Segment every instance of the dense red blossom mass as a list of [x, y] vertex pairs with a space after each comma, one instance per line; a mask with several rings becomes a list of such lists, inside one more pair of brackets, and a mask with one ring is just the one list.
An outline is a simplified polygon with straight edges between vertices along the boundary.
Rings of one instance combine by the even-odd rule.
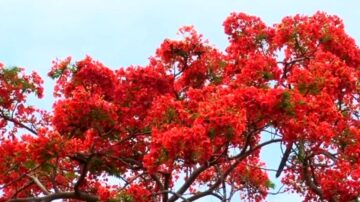
[[32, 94], [42, 97], [42, 79], [35, 73], [28, 75], [21, 68], [0, 66], [0, 179], [1, 201], [17, 202], [24, 201], [48, 201], [59, 199], [66, 201], [155, 202], [193, 201], [205, 197], [212, 197], [221, 201], [229, 201], [236, 194], [246, 201], [264, 201], [269, 192], [274, 192], [265, 164], [259, 157], [261, 150], [271, 144], [282, 144], [284, 151], [276, 175], [281, 177], [287, 191], [300, 193], [306, 201], [326, 201], [333, 202], [358, 201], [360, 194], [360, 50], [353, 39], [344, 32], [344, 25], [338, 17], [319, 12], [311, 16], [298, 15], [284, 18], [279, 24], [268, 26], [258, 18], [241, 13], [233, 13], [224, 21], [224, 28], [230, 42], [225, 51], [220, 51], [211, 45], [191, 27], [185, 27], [179, 30], [184, 37], [180, 40], [165, 39], [146, 67], [134, 66], [113, 70], [89, 57], [74, 63], [70, 57], [54, 63], [49, 76], [56, 80], [54, 94], [56, 101], [51, 112], [43, 111], [27, 104], [26, 98]]

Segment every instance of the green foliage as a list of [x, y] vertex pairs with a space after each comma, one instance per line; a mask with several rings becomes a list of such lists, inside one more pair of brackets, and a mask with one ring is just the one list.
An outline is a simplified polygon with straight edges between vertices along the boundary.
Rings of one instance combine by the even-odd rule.
[[54, 79], [58, 79], [59, 78], [63, 75], [66, 70], [67, 72], [67, 70], [73, 73], [77, 72], [78, 70], [77, 66], [73, 64], [70, 64], [66, 66], [61, 68], [55, 69], [50, 75], [49, 73], [50, 78]]
[[208, 132], [208, 137], [209, 135], [210, 139], [213, 139], [214, 138], [216, 134], [216, 130], [214, 128], [210, 128]]
[[53, 169], [53, 165], [52, 165], [48, 163], [43, 163], [45, 164], [42, 164], [40, 168], [42, 168], [40, 169], [46, 173], [50, 173]]
[[35, 161], [31, 160], [29, 160], [25, 162], [24, 165], [25, 168], [30, 169], [34, 168], [36, 165]]
[[169, 152], [164, 148], [162, 148], [160, 152], [160, 153], [157, 163], [160, 164], [166, 162], [169, 158]]
[[321, 89], [325, 82], [325, 78], [321, 77], [319, 77], [315, 81], [308, 83], [304, 83], [306, 82], [299, 83], [297, 87], [300, 93], [305, 94], [309, 94], [316, 95], [320, 93]]
[[54, 73], [49, 76], [53, 79], [55, 79], [60, 78], [64, 71], [64, 69], [57, 69], [53, 72]]
[[295, 113], [294, 108], [295, 108], [294, 104], [291, 100], [291, 93], [288, 91], [284, 91], [281, 96], [280, 101], [278, 104], [278, 108], [284, 111], [287, 115], [291, 115], [291, 116], [295, 115]]
[[263, 78], [266, 80], [272, 80], [274, 77], [272, 73], [267, 71], [266, 71], [262, 73]]
[[165, 121], [166, 123], [170, 123], [176, 120], [177, 116], [177, 114], [176, 109], [170, 107], [170, 108], [167, 109], [165, 113]]
[[[220, 84], [222, 81], [223, 80], [222, 75], [215, 71], [214, 72], [214, 68], [215, 67], [211, 66], [208, 68], [207, 75], [208, 77], [210, 82], [216, 85]], [[224, 61], [220, 61], [218, 65], [221, 70], [223, 70], [226, 66], [228, 64]]]
[[268, 188], [275, 189], [276, 185], [275, 183], [274, 183], [270, 180], [267, 181], [265, 186]]
[[130, 195], [124, 192], [119, 193], [115, 198], [109, 200], [108, 202], [135, 202], [133, 197]]
[[9, 67], [1, 69], [0, 72], [0, 76], [3, 77], [7, 84], [8, 84], [15, 87], [16, 86], [20, 86], [24, 92], [28, 90], [33, 91], [35, 91], [36, 90], [35, 85], [26, 80], [19, 75], [20, 71], [21, 73], [21, 68], [14, 66], [13, 67]]

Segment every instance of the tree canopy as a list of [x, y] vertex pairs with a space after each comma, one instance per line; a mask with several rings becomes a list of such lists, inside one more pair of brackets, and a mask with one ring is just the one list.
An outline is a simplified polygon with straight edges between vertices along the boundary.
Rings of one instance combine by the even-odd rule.
[[15, 202], [32, 201], [46, 202], [58, 199], [66, 201], [155, 202], [195, 201], [204, 197], [213, 197], [223, 202], [228, 201], [236, 194], [246, 201], [263, 201], [275, 185], [270, 181], [267, 167], [259, 155], [263, 148], [273, 144], [283, 145], [283, 154], [275, 175], [281, 177], [286, 191], [302, 194], [305, 201], [327, 201], [331, 202], [358, 201], [360, 194], [360, 50], [353, 39], [345, 33], [343, 23], [338, 17], [319, 12], [311, 16], [298, 15], [284, 18], [281, 22], [272, 26], [266, 25], [260, 18], [242, 13], [231, 13], [223, 24], [229, 43], [224, 52], [216, 48], [189, 26], [181, 28], [179, 32], [183, 37], [179, 40], [165, 39], [146, 66], [133, 66], [114, 70], [89, 57], [73, 63], [71, 57], [54, 61], [49, 76], [57, 81], [54, 90], [55, 102], [50, 112], [28, 104], [27, 97], [32, 94], [41, 98], [43, 94], [42, 80], [36, 73], [26, 74], [23, 68], [0, 66], [0, 179], [1, 201]]

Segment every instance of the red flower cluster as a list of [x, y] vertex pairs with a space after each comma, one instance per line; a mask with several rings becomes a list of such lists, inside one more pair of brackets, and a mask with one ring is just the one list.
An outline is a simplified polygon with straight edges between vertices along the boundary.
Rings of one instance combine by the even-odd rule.
[[164, 40], [146, 67], [133, 66], [114, 71], [89, 57], [73, 64], [70, 57], [62, 61], [55, 61], [49, 76], [57, 80], [54, 92], [56, 99], [51, 114], [27, 105], [26, 98], [30, 93], [42, 97], [42, 79], [36, 74], [26, 75], [21, 68], [0, 66], [0, 179], [1, 201], [49, 201], [59, 199], [70, 201], [105, 201], [142, 202], [155, 201], [174, 202], [178, 200], [193, 201], [208, 196], [214, 197], [222, 201], [229, 201], [236, 193], [248, 201], [264, 201], [273, 184], [268, 177], [266, 166], [260, 159], [260, 150], [271, 144], [282, 144], [285, 149], [275, 175], [281, 175], [287, 190], [303, 194], [305, 201], [357, 201], [360, 195], [360, 68], [360, 51], [353, 39], [346, 34], [341, 19], [319, 12], [312, 16], [302, 16], [286, 17], [278, 24], [269, 27], [258, 18], [241, 13], [232, 13], [224, 22], [225, 32], [228, 36], [229, 44], [224, 53], [213, 47], [196, 32], [193, 27], [184, 27], [180, 31], [184, 38], [180, 40]]

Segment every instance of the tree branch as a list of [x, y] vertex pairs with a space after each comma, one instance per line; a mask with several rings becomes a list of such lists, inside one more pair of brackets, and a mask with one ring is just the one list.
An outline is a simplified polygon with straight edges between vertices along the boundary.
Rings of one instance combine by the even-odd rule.
[[291, 153], [291, 149], [292, 149], [293, 144], [292, 142], [288, 144], [282, 158], [277, 171], [275, 177], [276, 175], [276, 178], [280, 176], [282, 172], [286, 165], [286, 163]]
[[170, 190], [164, 190], [157, 193], [152, 194], [155, 195], [163, 195], [164, 193], [168, 193], [173, 194], [171, 195], [178, 197], [176, 198], [181, 198], [181, 199], [185, 201], [183, 202], [191, 202], [183, 196], [177, 193]]
[[[171, 174], [166, 174], [168, 173], [164, 174], [164, 179], [163, 190], [168, 190], [169, 186], [169, 182], [171, 177]], [[164, 192], [163, 195], [163, 201], [166, 202], [168, 199], [168, 193]]]
[[211, 166], [211, 163], [207, 164], [202, 165], [195, 170], [194, 171], [188, 178], [182, 186], [178, 190], [168, 201], [169, 202], [175, 202], [179, 197], [178, 198], [179, 194], [181, 196], [192, 184], [195, 181], [199, 174], [200, 174], [204, 171]]
[[18, 125], [23, 128], [27, 130], [35, 135], [38, 135], [36, 131], [22, 123], [15, 119], [7, 116], [2, 113], [1, 112], [0, 117], [7, 121], [9, 121], [15, 124], [16, 125]]
[[274, 139], [262, 143], [245, 152], [242, 152], [234, 157], [235, 161], [223, 174], [222, 178], [219, 178], [207, 191], [201, 192], [198, 193], [187, 199], [190, 201], [193, 201], [203, 197], [211, 194], [221, 183], [236, 167], [240, 162], [257, 150], [265, 146], [273, 143], [280, 142], [283, 140], [281, 139]]
[[[310, 168], [311, 170], [311, 163], [308, 161], [311, 159], [306, 158], [303, 163], [302, 168], [302, 169], [304, 176], [305, 183], [310, 189], [311, 190], [321, 198], [319, 199], [324, 199], [324, 194], [322, 189], [317, 185], [315, 177], [314, 172], [310, 173], [308, 169]], [[340, 201], [333, 196], [330, 196], [329, 201], [330, 202], [338, 202]]]
[[35, 182], [31, 181], [27, 183], [20, 188], [16, 190], [16, 192], [12, 194], [13, 195], [9, 198], [13, 198], [17, 196], [17, 194], [26, 189], [32, 185], [33, 185], [33, 183]]
[[42, 191], [45, 195], [49, 195], [50, 193], [46, 188], [40, 181], [37, 177], [31, 175], [27, 175], [27, 177], [29, 177]]
[[86, 162], [82, 163], [83, 162], [78, 162], [80, 163], [81, 171], [80, 177], [78, 179], [74, 186], [75, 193], [80, 193], [80, 190], [79, 189], [83, 182], [84, 182], [85, 178], [87, 175], [89, 167], [89, 164], [92, 159], [93, 155], [90, 155], [86, 160]]
[[41, 166], [42, 165], [38, 165], [36, 166], [32, 169], [21, 175], [19, 177], [12, 181], [7, 183], [8, 184], [6, 184], [2, 186], [0, 186], [0, 189], [3, 189], [17, 182], [22, 179], [28, 174], [32, 172]]
[[99, 198], [95, 195], [87, 193], [81, 192], [78, 194], [74, 192], [58, 192], [60, 193], [55, 193], [47, 195], [48, 196], [37, 197], [17, 198], [8, 200], [8, 202], [35, 202], [50, 201], [58, 199], [74, 199], [83, 200], [87, 202], [98, 202], [99, 200]]

